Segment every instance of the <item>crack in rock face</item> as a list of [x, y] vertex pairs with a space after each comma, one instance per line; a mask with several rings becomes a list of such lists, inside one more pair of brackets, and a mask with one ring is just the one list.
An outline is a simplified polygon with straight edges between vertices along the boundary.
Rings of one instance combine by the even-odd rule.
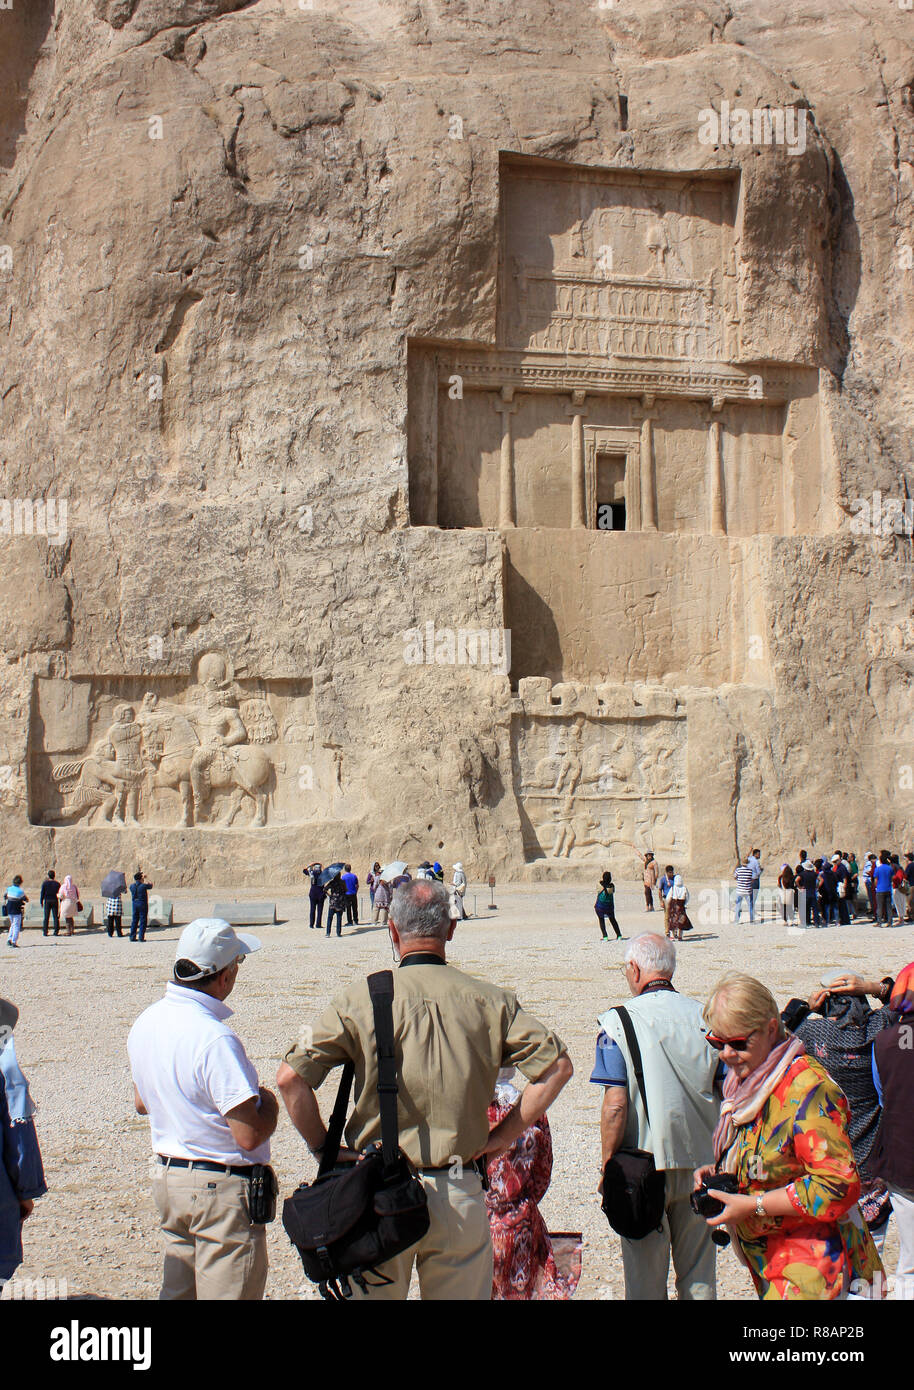
[[242, 9], [251, 4], [254, 0], [94, 0], [95, 14], [116, 29], [123, 28], [130, 20], [152, 33], [181, 24], [194, 24]]

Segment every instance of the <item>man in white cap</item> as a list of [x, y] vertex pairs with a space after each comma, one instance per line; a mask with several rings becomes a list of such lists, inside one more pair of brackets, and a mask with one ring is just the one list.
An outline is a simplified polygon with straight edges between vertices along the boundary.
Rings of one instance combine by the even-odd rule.
[[262, 946], [255, 936], [237, 932], [221, 919], [197, 919], [187, 926], [178, 941], [173, 975], [163, 998], [145, 1010], [131, 1030], [127, 1043], [138, 1113], [149, 1115], [153, 1153], [153, 1192], [166, 1241], [163, 1283], [160, 1300], [261, 1300], [268, 1269], [265, 1226], [250, 1221], [249, 1197], [252, 1168], [270, 1162], [269, 1139], [277, 1125], [278, 1108], [275, 1094], [261, 1085], [241, 1042], [226, 1021], [233, 1012], [223, 1003], [234, 987], [241, 960]]

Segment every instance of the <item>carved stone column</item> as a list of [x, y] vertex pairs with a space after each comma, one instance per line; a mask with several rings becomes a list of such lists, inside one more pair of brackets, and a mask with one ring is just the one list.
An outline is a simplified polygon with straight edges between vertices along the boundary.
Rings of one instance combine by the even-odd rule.
[[640, 419], [640, 485], [641, 513], [640, 530], [645, 531], [658, 531], [652, 423], [653, 417], [650, 413], [654, 405], [654, 396], [645, 394], [642, 398], [640, 410], [635, 411], [635, 420]]
[[727, 534], [723, 489], [721, 440], [721, 422], [718, 413], [722, 407], [723, 402], [716, 399], [712, 402], [712, 414], [709, 421], [707, 452], [709, 506], [709, 527], [712, 534]]
[[585, 529], [587, 524], [584, 434], [583, 423], [586, 412], [584, 406], [586, 395], [585, 391], [575, 390], [572, 394], [572, 404], [566, 407], [566, 413], [571, 416], [572, 424], [571, 455], [571, 528], [576, 529]]
[[502, 429], [500, 465], [498, 525], [501, 529], [514, 527], [516, 523], [515, 489], [514, 482], [514, 449], [512, 417], [519, 405], [513, 401], [514, 387], [502, 387], [499, 399], [494, 402], [495, 409], [501, 414]]

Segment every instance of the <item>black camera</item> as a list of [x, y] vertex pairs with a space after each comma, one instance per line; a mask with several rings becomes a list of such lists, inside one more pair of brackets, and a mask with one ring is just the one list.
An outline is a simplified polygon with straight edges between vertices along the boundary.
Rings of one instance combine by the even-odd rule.
[[733, 1174], [717, 1173], [708, 1178], [704, 1178], [699, 1189], [692, 1192], [690, 1196], [690, 1206], [695, 1213], [704, 1218], [717, 1217], [724, 1209], [723, 1204], [715, 1197], [710, 1195], [711, 1189], [735, 1195], [739, 1190], [737, 1178]]

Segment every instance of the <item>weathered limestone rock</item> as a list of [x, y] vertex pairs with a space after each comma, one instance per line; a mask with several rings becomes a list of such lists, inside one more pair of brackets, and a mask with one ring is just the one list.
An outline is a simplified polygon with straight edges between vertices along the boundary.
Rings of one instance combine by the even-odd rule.
[[911, 481], [914, 14], [890, 5], [865, 15], [848, 3], [694, 5], [460, 0], [19, 0], [0, 14], [0, 540], [4, 572], [0, 675], [0, 821], [9, 868], [30, 875], [51, 860], [88, 878], [138, 861], [158, 884], [295, 882], [311, 856], [462, 860], [470, 873], [631, 872], [642, 848], [706, 874], [741, 848], [868, 848], [914, 835]]

